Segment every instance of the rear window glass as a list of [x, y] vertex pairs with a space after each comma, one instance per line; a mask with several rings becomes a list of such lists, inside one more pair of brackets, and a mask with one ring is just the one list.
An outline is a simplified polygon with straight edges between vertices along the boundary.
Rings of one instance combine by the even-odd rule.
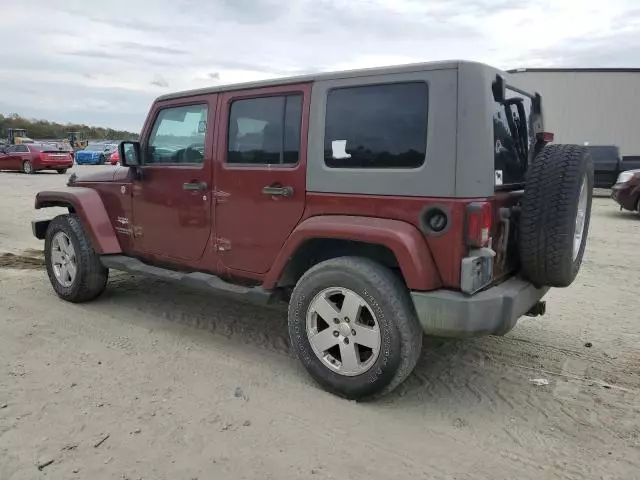
[[418, 168], [425, 162], [427, 135], [428, 95], [428, 84], [421, 82], [403, 83], [351, 87], [334, 89], [328, 93], [326, 111], [324, 148], [325, 164], [332, 168]]
[[[494, 154], [495, 176], [496, 185], [507, 185], [524, 183], [528, 160], [528, 153], [531, 146], [533, 137], [531, 119], [532, 99], [507, 88], [506, 92], [507, 104], [494, 102], [493, 124], [494, 128]], [[518, 108], [517, 103], [522, 105], [522, 109]]]

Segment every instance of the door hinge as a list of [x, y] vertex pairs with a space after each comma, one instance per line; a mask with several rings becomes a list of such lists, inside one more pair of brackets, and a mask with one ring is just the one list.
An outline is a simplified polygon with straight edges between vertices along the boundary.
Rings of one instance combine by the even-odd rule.
[[216, 238], [215, 247], [216, 251], [223, 252], [231, 250], [231, 244], [230, 240], [223, 238], [218, 238], [220, 237]]
[[212, 189], [212, 194], [213, 202], [216, 203], [221, 203], [225, 202], [230, 195], [228, 192], [223, 191], [215, 189], [213, 191]]

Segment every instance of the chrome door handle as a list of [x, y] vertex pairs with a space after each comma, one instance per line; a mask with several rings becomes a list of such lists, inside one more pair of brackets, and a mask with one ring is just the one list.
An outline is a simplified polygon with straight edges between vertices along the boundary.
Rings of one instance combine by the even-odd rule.
[[206, 190], [207, 186], [207, 182], [191, 182], [189, 183], [184, 183], [183, 185], [183, 189], [189, 191], [202, 191]]
[[289, 197], [293, 195], [294, 191], [293, 187], [288, 186], [284, 187], [272, 186], [267, 186], [262, 189], [262, 192], [264, 195], [275, 196]]

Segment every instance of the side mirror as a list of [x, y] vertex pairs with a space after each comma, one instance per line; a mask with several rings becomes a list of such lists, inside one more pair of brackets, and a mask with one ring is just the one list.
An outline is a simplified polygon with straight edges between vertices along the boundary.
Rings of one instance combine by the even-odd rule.
[[140, 151], [141, 153], [140, 143], [136, 141], [124, 141], [119, 144], [118, 149], [120, 160], [122, 166], [133, 167], [138, 167], [142, 165]]

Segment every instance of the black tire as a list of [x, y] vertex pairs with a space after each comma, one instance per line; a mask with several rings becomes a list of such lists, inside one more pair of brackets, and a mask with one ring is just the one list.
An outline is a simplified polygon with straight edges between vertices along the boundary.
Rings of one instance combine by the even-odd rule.
[[98, 163], [100, 165], [104, 165], [105, 163], [105, 157], [104, 155], [100, 155]]
[[65, 168], [61, 169], [58, 169], [56, 170], [58, 174], [65, 174], [67, 171], [67, 169]]
[[35, 173], [32, 163], [29, 161], [27, 160], [23, 162], [22, 167], [22, 172], [26, 174], [33, 174]]
[[[69, 302], [78, 303], [89, 301], [99, 296], [105, 290], [108, 278], [108, 269], [101, 264], [99, 257], [94, 250], [78, 218], [74, 213], [55, 217], [49, 224], [45, 238], [45, 262], [49, 278], [53, 288], [59, 297]], [[58, 231], [66, 234], [74, 247], [77, 272], [73, 283], [69, 286], [65, 286], [59, 282], [55, 275], [52, 263], [52, 239]]]
[[[290, 301], [288, 318], [289, 332], [293, 350], [313, 378], [328, 391], [339, 396], [354, 400], [371, 400], [385, 395], [402, 383], [413, 370], [420, 355], [423, 334], [407, 289], [397, 276], [387, 268], [366, 258], [342, 257], [325, 261], [308, 270], [297, 283]], [[307, 335], [307, 313], [314, 298], [325, 289], [334, 287], [346, 288], [362, 297], [377, 318], [381, 335], [381, 348], [377, 359], [367, 371], [357, 376], [345, 376], [335, 372], [323, 363], [314, 352]]]
[[[547, 145], [536, 157], [527, 171], [520, 221], [520, 256], [524, 275], [535, 284], [540, 286], [567, 287], [574, 281], [582, 263], [589, 227], [594, 179], [592, 159], [585, 148], [577, 145]], [[582, 238], [574, 258], [574, 239], [580, 194], [583, 183], [586, 190], [586, 214]]]

